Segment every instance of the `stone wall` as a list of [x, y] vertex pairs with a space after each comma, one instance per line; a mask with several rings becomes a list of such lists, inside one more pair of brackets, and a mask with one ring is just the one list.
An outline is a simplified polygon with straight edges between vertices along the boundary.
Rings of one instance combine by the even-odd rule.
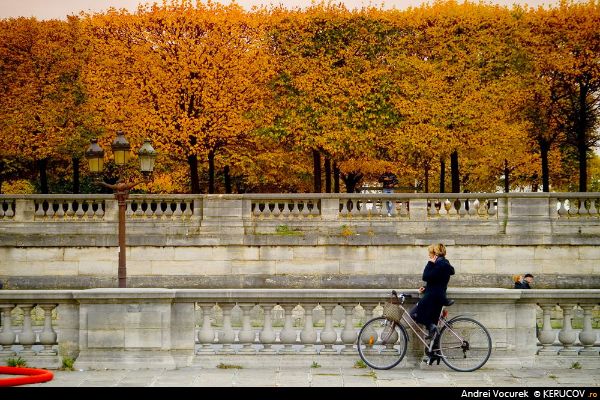
[[[533, 273], [537, 288], [600, 288], [600, 216], [598, 212], [600, 193], [571, 194], [500, 194], [280, 195], [132, 196], [127, 208], [127, 274], [129, 287], [199, 288], [344, 288], [419, 287], [429, 243], [442, 242], [447, 246], [449, 259], [457, 271], [450, 284], [456, 287], [512, 287], [512, 274]], [[113, 196], [0, 196], [0, 278], [7, 289], [115, 287], [117, 283], [118, 248], [116, 206]], [[386, 201], [394, 202], [393, 215], [387, 216]]]

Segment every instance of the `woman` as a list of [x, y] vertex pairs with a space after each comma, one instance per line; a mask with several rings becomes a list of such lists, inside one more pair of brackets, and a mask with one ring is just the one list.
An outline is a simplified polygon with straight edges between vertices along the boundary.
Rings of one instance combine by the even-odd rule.
[[429, 255], [429, 260], [424, 270], [422, 278], [426, 283], [426, 286], [419, 288], [419, 292], [424, 295], [410, 313], [415, 321], [425, 326], [430, 334], [425, 339], [432, 339], [437, 333], [437, 324], [440, 314], [443, 305], [447, 304], [446, 291], [450, 276], [455, 274], [455, 271], [446, 258], [446, 249], [443, 244], [439, 243], [428, 247]]

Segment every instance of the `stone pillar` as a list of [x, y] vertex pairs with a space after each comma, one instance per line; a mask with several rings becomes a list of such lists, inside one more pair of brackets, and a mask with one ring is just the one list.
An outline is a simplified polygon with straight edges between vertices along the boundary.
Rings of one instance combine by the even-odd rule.
[[325, 220], [337, 220], [340, 212], [339, 207], [340, 202], [339, 198], [325, 198], [321, 200], [321, 217]]
[[[104, 220], [108, 222], [118, 222], [118, 212], [119, 214], [118, 205], [118, 201], [115, 199], [105, 199], [105, 209]], [[79, 211], [83, 210], [82, 209], [83, 201], [79, 201]], [[131, 202], [128, 202], [130, 207]]]
[[561, 304], [561, 308], [563, 309], [563, 327], [559, 333], [558, 338], [563, 346], [563, 348], [559, 350], [559, 355], [564, 356], [573, 356], [577, 355], [577, 351], [572, 347], [575, 342], [577, 338], [576, 332], [572, 328], [571, 321], [571, 317], [574, 305], [570, 304]]
[[254, 306], [254, 304], [239, 304], [239, 305], [243, 312], [242, 317], [242, 328], [238, 335], [239, 342], [244, 345], [240, 351], [240, 352], [245, 353], [255, 353], [256, 349], [253, 347], [256, 337], [256, 332], [252, 329], [250, 319], [250, 312]]
[[293, 353], [294, 351], [292, 345], [296, 343], [297, 339], [297, 333], [293, 326], [292, 315], [292, 311], [295, 307], [295, 304], [283, 304], [281, 305], [285, 312], [285, 317], [283, 330], [280, 333], [280, 340], [284, 347], [281, 351], [283, 353]]
[[200, 304], [203, 316], [203, 324], [201, 328], [198, 333], [198, 339], [202, 347], [198, 351], [198, 353], [209, 354], [214, 354], [215, 350], [213, 346], [215, 339], [215, 331], [212, 326], [211, 319], [211, 314], [214, 304]]
[[56, 332], [52, 329], [52, 311], [58, 304], [42, 304], [38, 306], [44, 310], [44, 327], [42, 331], [39, 336], [40, 342], [44, 347], [40, 354], [51, 355], [55, 355], [58, 353], [51, 348], [56, 342], [57, 336]]
[[343, 307], [345, 311], [345, 325], [341, 335], [342, 342], [344, 343], [344, 347], [341, 351], [341, 354], [356, 354], [356, 350], [353, 346], [357, 338], [357, 334], [356, 330], [353, 325], [353, 314], [354, 306], [351, 304], [344, 304]]
[[170, 324], [163, 320], [164, 328], [170, 328], [170, 352], [175, 363], [176, 368], [190, 366], [195, 353], [195, 318], [193, 318], [195, 311], [195, 303], [190, 301], [184, 302], [180, 301], [171, 303], [170, 320]]
[[15, 211], [14, 220], [15, 222], [32, 221], [34, 220], [35, 207], [35, 203], [33, 199], [15, 199]]
[[235, 333], [232, 328], [231, 321], [231, 312], [234, 306], [234, 304], [227, 303], [220, 305], [223, 311], [223, 330], [219, 332], [218, 339], [219, 337], [219, 341], [223, 346], [219, 353], [228, 354], [234, 353], [234, 349], [232, 348], [235, 338]]
[[337, 332], [333, 328], [333, 317], [332, 319], [333, 310], [336, 305], [334, 304], [321, 304], [325, 311], [325, 324], [324, 328], [321, 332], [320, 336], [320, 340], [324, 347], [320, 352], [320, 354], [335, 354], [337, 353], [335, 349], [333, 349], [333, 345], [337, 340]]
[[315, 344], [317, 341], [317, 333], [314, 328], [313, 319], [313, 311], [315, 307], [315, 303], [303, 304], [305, 312], [305, 321], [304, 328], [300, 334], [300, 338], [301, 342], [304, 346], [301, 352], [307, 354], [317, 354]]
[[272, 323], [272, 311], [275, 304], [261, 304], [264, 311], [264, 319], [263, 328], [259, 335], [259, 339], [260, 343], [264, 346], [260, 351], [261, 353], [270, 354], [274, 354], [276, 353], [274, 349], [272, 349], [272, 344], [275, 343], [276, 337], [275, 331], [273, 330]]
[[79, 309], [79, 305], [75, 303], [60, 303], [57, 308], [57, 320], [56, 324], [57, 328], [57, 340], [59, 344], [59, 356], [70, 358], [74, 360], [79, 356], [79, 328], [80, 324]]
[[32, 346], [36, 341], [36, 335], [32, 328], [31, 314], [31, 310], [35, 307], [35, 304], [20, 304], [16, 305], [23, 311], [23, 324], [22, 331], [19, 333], [18, 338], [19, 343], [25, 348], [19, 353], [25, 356], [31, 356], [35, 355], [35, 351], [33, 351]]
[[510, 197], [508, 200], [508, 217], [506, 227], [506, 234], [537, 234], [546, 235], [552, 231], [551, 221], [549, 213], [549, 197], [543, 197], [539, 198], [535, 197]]
[[0, 308], [2, 321], [2, 329], [0, 332], [0, 356], [5, 356], [7, 357], [12, 356], [16, 353], [11, 349], [15, 342], [16, 335], [12, 328], [11, 319], [11, 312], [15, 305], [13, 304], [0, 304]]
[[555, 343], [556, 335], [551, 326], [551, 313], [555, 305], [549, 304], [541, 304], [540, 306], [543, 312], [543, 326], [541, 330], [538, 335], [538, 339], [543, 347], [539, 350], [538, 355], [544, 355], [553, 356], [557, 355], [557, 350], [552, 348], [554, 341]]
[[231, 234], [235, 234], [244, 235], [244, 230], [243, 220], [244, 214], [244, 200], [240, 199], [230, 198], [224, 195], [208, 195], [204, 197], [202, 205], [202, 231], [206, 233]]
[[597, 333], [593, 330], [592, 325], [592, 312], [595, 306], [594, 304], [582, 304], [581, 307], [583, 308], [584, 312], [583, 330], [579, 334], [579, 340], [584, 347], [579, 351], [579, 355], [588, 356], [593, 356], [597, 357], [599, 353], [598, 349], [593, 347], [597, 339]]

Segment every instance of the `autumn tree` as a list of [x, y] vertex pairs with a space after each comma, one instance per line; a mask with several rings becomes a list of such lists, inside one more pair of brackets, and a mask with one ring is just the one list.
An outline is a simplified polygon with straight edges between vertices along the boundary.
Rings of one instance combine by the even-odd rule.
[[181, 0], [161, 5], [141, 6], [135, 14], [115, 10], [86, 17], [87, 36], [93, 49], [92, 64], [86, 76], [88, 84], [103, 112], [106, 125], [113, 129], [122, 126], [130, 130], [134, 142], [145, 136], [152, 137], [161, 152], [186, 159], [189, 166], [192, 193], [199, 193], [198, 160], [207, 160], [209, 167], [209, 193], [214, 193], [214, 160], [217, 153], [254, 129], [267, 92], [265, 84], [270, 78], [270, 63], [263, 44], [262, 20], [258, 14], [252, 18], [237, 5], [225, 6], [218, 4]]

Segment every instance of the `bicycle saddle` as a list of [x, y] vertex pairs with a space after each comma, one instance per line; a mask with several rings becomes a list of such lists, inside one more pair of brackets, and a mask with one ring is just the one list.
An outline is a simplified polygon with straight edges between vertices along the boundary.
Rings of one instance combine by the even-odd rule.
[[447, 299], [444, 305], [445, 306], [450, 306], [454, 304], [456, 302], [452, 299]]

